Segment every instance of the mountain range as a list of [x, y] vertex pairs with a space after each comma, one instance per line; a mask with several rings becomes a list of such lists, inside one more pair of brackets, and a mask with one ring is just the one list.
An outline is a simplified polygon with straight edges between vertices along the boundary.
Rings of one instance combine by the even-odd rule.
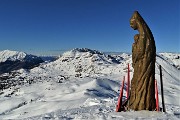
[[[180, 104], [179, 100], [180, 72], [179, 65], [180, 67], [180, 54], [172, 53], [158, 53], [156, 57], [156, 64], [155, 77], [158, 83], [159, 97], [160, 108], [161, 106], [161, 93], [159, 73], [159, 65], [162, 65], [164, 86], [165, 104], [167, 113], [153, 111], [138, 111], [140, 112], [133, 111], [123, 112], [119, 113], [115, 112], [117, 101], [119, 94], [119, 89], [121, 86], [124, 75], [127, 81], [127, 65], [130, 64], [130, 76], [133, 77], [133, 72], [131, 54], [124, 53], [120, 54], [109, 54], [86, 48], [77, 48], [66, 52], [51, 61], [43, 62], [42, 58], [37, 56], [29, 55], [23, 52], [18, 52], [4, 51], [0, 53], [2, 63], [7, 62], [5, 61], [19, 62], [18, 66], [22, 66], [24, 65], [23, 61], [29, 61], [33, 63], [37, 63], [27, 68], [21, 67], [12, 67], [17, 65], [15, 64], [8, 64], [13, 68], [8, 71], [3, 71], [0, 76], [0, 119], [77, 119], [100, 119], [107, 120], [126, 119], [180, 119]], [[123, 97], [123, 101], [126, 97], [126, 82]], [[33, 62], [37, 60], [39, 62]]]

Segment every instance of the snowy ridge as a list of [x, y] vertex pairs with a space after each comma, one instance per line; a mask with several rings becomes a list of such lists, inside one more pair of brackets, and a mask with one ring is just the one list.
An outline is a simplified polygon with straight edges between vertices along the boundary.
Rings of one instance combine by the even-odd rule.
[[[130, 63], [130, 73], [131, 79], [133, 74], [131, 55], [125, 53], [117, 55], [108, 55], [97, 51], [84, 48], [77, 48], [66, 52], [55, 61], [49, 63], [45, 63], [28, 71], [21, 69], [12, 74], [3, 74], [2, 78], [7, 78], [6, 80], [10, 83], [20, 82], [15, 86], [0, 91], [0, 119], [55, 119], [59, 120], [66, 119], [93, 119], [97, 120], [102, 119], [102, 120], [133, 119], [171, 119], [175, 120], [180, 118], [179, 87], [180, 80], [179, 77], [179, 70], [169, 62], [165, 56], [159, 55], [156, 59], [156, 78], [158, 82], [160, 108], [161, 106], [161, 98], [159, 74], [159, 64], [161, 64], [163, 68], [164, 94], [167, 113], [166, 114], [162, 113], [144, 111], [134, 112], [135, 111], [116, 113], [115, 110], [119, 93], [119, 89], [122, 83], [123, 76], [127, 76], [127, 64]], [[125, 86], [123, 100], [126, 95], [126, 84]]]
[[75, 49], [74, 49], [70, 51], [64, 53], [63, 56], [65, 58], [75, 58], [77, 59], [81, 57], [84, 58], [91, 58], [91, 62], [95, 62], [95, 60], [98, 64], [98, 62], [109, 63], [119, 63], [119, 61], [115, 60], [117, 59], [109, 55], [107, 55], [103, 53], [96, 50], [92, 50], [87, 48], [77, 48]]
[[163, 59], [170, 63], [172, 65], [178, 68], [179, 70], [180, 68], [180, 54], [178, 53], [159, 53]]
[[[106, 55], [96, 51], [85, 49], [87, 51], [84, 51], [84, 49], [74, 49], [74, 50], [66, 52], [60, 57], [55, 61], [48, 64], [43, 65], [39, 67], [35, 68], [31, 70], [32, 74], [42, 74], [42, 76], [47, 73], [49, 75], [52, 77], [54, 77], [58, 78], [55, 76], [59, 75], [79, 77], [92, 76], [103, 75], [113, 73], [113, 71], [115, 71], [119, 68], [112, 67], [120, 64], [117, 64], [121, 62], [121, 61], [109, 55]], [[126, 66], [124, 62], [124, 67]]]
[[22, 52], [15, 51], [5, 50], [4, 51], [0, 51], [0, 62], [5, 62], [7, 60], [13, 61], [17, 60], [21, 60], [20, 61], [24, 59], [26, 57], [26, 53]]

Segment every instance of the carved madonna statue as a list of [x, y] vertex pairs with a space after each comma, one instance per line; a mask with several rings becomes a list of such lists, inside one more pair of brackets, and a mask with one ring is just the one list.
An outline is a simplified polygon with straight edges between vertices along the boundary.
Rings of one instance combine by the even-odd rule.
[[132, 46], [132, 63], [134, 70], [133, 78], [132, 79], [131, 84], [131, 88], [129, 101], [128, 106], [129, 109], [138, 110], [154, 110], [155, 108], [155, 68], [156, 52], [156, 48], [154, 38], [151, 31], [146, 23], [141, 16], [136, 10], [130, 20], [130, 25], [134, 30], [138, 30], [139, 34], [136, 34], [134, 37], [134, 42]]

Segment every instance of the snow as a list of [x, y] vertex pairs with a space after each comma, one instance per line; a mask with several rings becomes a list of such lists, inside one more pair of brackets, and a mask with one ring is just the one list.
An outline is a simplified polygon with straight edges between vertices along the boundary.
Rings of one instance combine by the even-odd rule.
[[4, 51], [0, 51], [0, 63], [3, 62], [5, 62], [7, 60], [15, 61], [16, 60], [22, 60], [26, 57], [26, 53], [22, 52], [15, 51], [5, 50]]
[[[159, 99], [160, 106], [161, 108], [161, 93], [158, 67], [161, 63], [163, 70], [164, 93], [165, 99], [165, 104], [167, 113], [152, 111], [137, 111], [119, 112], [115, 112], [120, 87], [122, 82], [123, 76], [127, 76], [127, 64], [130, 63], [131, 79], [133, 74], [131, 55], [125, 53], [117, 55], [108, 55], [94, 50], [77, 48], [66, 52], [55, 61], [42, 64], [38, 67], [32, 69], [28, 71], [23, 69], [18, 70], [14, 80], [18, 81], [23, 77], [25, 84], [12, 87], [0, 91], [0, 119], [41, 119], [45, 120], [50, 119], [61, 120], [72, 119], [76, 120], [83, 119], [107, 120], [128, 119], [171, 119], [175, 120], [180, 118], [180, 99], [179, 92], [180, 80], [178, 67], [179, 63], [178, 60], [168, 58], [173, 53], [163, 54], [158, 54], [156, 61], [156, 74], [155, 76], [158, 82]], [[124, 92], [123, 100], [125, 98], [126, 92]], [[176, 67], [172, 65], [176, 63]], [[126, 84], [124, 90], [126, 91]], [[4, 76], [9, 74], [3, 74]], [[12, 78], [8, 79], [12, 81]], [[30, 80], [32, 84], [29, 84]]]
[[176, 53], [161, 53], [159, 54], [163, 57], [165, 57], [166, 61], [167, 61], [174, 66], [176, 66], [179, 70], [180, 68], [180, 54]]

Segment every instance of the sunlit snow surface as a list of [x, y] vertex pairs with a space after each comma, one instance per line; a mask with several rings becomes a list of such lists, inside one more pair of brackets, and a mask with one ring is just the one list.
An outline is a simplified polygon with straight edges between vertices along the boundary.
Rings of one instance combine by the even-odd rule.
[[[156, 78], [158, 82], [159, 98], [160, 108], [161, 106], [161, 94], [158, 65], [162, 64], [164, 86], [165, 104], [167, 113], [152, 111], [154, 112], [145, 111], [115, 112], [115, 110], [119, 93], [119, 90], [123, 76], [127, 76], [127, 64], [132, 62], [131, 57], [132, 56], [124, 53], [119, 55], [109, 56], [99, 52], [87, 49], [75, 49], [65, 53], [54, 62], [46, 63], [43, 64], [38, 67], [34, 68], [29, 71], [21, 69], [15, 72], [19, 73], [12, 79], [18, 81], [23, 78], [24, 84], [11, 87], [0, 92], [0, 119], [47, 119], [64, 120], [73, 119], [77, 120], [82, 119], [110, 120], [129, 119], [180, 119], [180, 75], [180, 70], [178, 70], [178, 65], [180, 65], [180, 59], [176, 59], [180, 54], [164, 53], [156, 55]], [[130, 66], [131, 79], [133, 74], [133, 68]], [[125, 99], [126, 92], [123, 93]], [[126, 91], [126, 84], [124, 90]]]

